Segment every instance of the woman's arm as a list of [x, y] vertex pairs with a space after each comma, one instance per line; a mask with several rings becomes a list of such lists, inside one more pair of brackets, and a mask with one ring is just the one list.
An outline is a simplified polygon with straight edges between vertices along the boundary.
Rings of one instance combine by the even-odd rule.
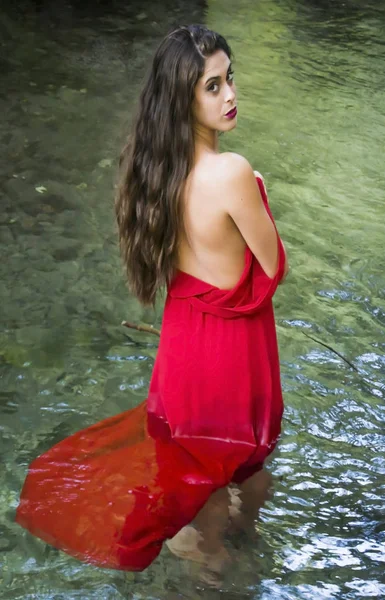
[[222, 191], [225, 209], [231, 217], [251, 250], [268, 277], [274, 278], [278, 267], [278, 236], [273, 222], [266, 209], [258, 186], [255, 179], [256, 175], [248, 161], [242, 156], [232, 153], [226, 153], [226, 162], [225, 175], [222, 180], [223, 186]]
[[[284, 273], [279, 283], [280, 284], [282, 284], [285, 280], [289, 272], [289, 266], [287, 252], [286, 248], [281, 238], [282, 245], [284, 249], [285, 256], [285, 260]], [[267, 196], [267, 192], [263, 177], [261, 173], [256, 170], [253, 171], [253, 172], [255, 176], [261, 179], [263, 183], [266, 192], [266, 196]]]

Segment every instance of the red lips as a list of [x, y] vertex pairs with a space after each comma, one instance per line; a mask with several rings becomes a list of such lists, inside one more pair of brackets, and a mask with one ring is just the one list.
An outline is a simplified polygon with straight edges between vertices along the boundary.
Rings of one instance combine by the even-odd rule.
[[229, 111], [225, 116], [229, 119], [234, 119], [237, 114], [237, 108], [235, 107]]

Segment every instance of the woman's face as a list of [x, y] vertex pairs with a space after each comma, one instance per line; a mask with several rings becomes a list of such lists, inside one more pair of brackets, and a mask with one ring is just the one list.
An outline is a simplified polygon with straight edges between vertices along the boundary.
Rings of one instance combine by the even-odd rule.
[[222, 50], [218, 50], [211, 56], [206, 58], [204, 75], [197, 82], [195, 90], [195, 96], [193, 104], [193, 110], [195, 121], [195, 125], [197, 129], [206, 129], [220, 131], [228, 131], [232, 129], [236, 126], [237, 116], [233, 118], [229, 118], [224, 115], [236, 106], [236, 88], [233, 78], [233, 73], [231, 67], [231, 63], [226, 53]]

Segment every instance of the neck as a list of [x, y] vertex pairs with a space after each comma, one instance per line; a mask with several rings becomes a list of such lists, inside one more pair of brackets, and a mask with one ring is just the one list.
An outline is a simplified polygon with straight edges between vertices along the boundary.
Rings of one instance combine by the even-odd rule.
[[210, 129], [196, 128], [194, 137], [195, 149], [195, 155], [197, 158], [203, 154], [212, 153], [218, 154], [218, 131]]

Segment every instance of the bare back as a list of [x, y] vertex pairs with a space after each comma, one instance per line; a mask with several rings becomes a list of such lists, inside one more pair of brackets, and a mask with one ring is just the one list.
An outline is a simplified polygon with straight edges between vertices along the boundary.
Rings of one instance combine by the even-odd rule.
[[197, 163], [187, 179], [183, 200], [184, 220], [186, 233], [181, 236], [179, 247], [177, 268], [222, 289], [230, 289], [236, 285], [244, 269], [244, 259], [246, 243], [239, 230], [233, 220], [225, 209], [221, 187], [218, 183], [223, 175], [224, 164], [220, 154], [212, 154], [204, 157]]

